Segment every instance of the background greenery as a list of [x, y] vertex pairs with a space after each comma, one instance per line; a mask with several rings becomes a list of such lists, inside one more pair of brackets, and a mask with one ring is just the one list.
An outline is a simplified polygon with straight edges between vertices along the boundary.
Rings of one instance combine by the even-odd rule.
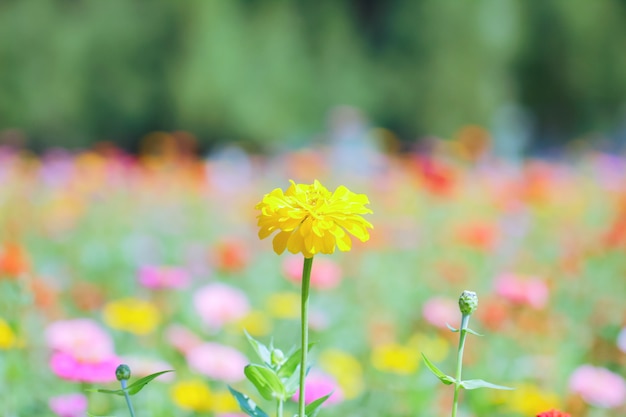
[[496, 131], [500, 124], [511, 125], [510, 108], [526, 126], [534, 145], [544, 148], [583, 136], [601, 135], [615, 141], [624, 140], [626, 81], [626, 2], [622, 0], [552, 0], [544, 1], [480, 0], [468, 2], [430, 1], [278, 1], [60, 0], [1, 0], [0, 9], [0, 131], [22, 132], [30, 147], [58, 146], [77, 147], [108, 139], [133, 150], [143, 135], [156, 130], [185, 130], [194, 133], [204, 148], [229, 139], [263, 148], [269, 145], [301, 143], [323, 130], [330, 108], [346, 104], [361, 109], [375, 125], [386, 127], [407, 142], [424, 135], [452, 136], [464, 124], [479, 124]]

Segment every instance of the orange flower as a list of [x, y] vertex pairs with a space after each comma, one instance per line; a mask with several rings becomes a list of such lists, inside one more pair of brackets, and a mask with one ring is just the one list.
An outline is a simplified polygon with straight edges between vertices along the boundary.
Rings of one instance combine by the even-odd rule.
[[0, 254], [0, 275], [7, 276], [11, 278], [16, 278], [23, 273], [28, 271], [29, 265], [25, 250], [18, 244], [14, 242], [5, 242], [5, 243]]
[[570, 414], [553, 409], [551, 410], [539, 413], [536, 417], [571, 417]]

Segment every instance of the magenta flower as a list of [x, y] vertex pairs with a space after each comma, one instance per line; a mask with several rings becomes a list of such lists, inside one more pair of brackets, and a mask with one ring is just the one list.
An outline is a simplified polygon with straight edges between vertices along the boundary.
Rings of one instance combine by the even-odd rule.
[[[336, 380], [331, 376], [322, 372], [313, 370], [309, 374], [305, 382], [305, 404], [309, 404], [319, 398], [332, 393], [332, 394], [324, 404], [327, 405], [337, 404], [343, 401], [344, 397], [342, 390]], [[299, 389], [292, 398], [292, 400], [297, 402], [299, 398]]]
[[71, 319], [73, 320], [58, 321], [50, 324], [45, 331], [45, 337], [48, 345], [53, 352], [50, 362], [50, 366], [53, 372], [62, 379], [80, 382], [107, 382], [115, 380], [115, 368], [120, 363], [114, 351], [113, 342], [109, 334], [96, 322], [90, 319]]
[[[336, 288], [340, 283], [342, 279], [342, 269], [337, 263], [328, 258], [318, 257], [315, 262], [315, 268], [312, 269], [310, 279], [310, 287], [320, 290], [326, 290]], [[291, 256], [286, 258], [283, 263], [283, 272], [286, 278], [290, 281], [297, 284], [301, 284], [304, 259], [300, 256]]]
[[209, 377], [216, 380], [232, 383], [242, 380], [244, 377], [243, 369], [248, 363], [247, 358], [240, 352], [233, 348], [216, 343], [207, 342], [193, 348], [187, 352], [186, 359], [191, 370]]
[[154, 289], [181, 289], [187, 287], [191, 281], [191, 277], [185, 269], [179, 267], [147, 265], [141, 267], [138, 272], [138, 278], [139, 284], [147, 288]]
[[220, 283], [211, 283], [198, 290], [193, 297], [193, 301], [195, 308], [205, 325], [212, 331], [218, 331], [226, 324], [232, 323], [242, 319], [250, 312], [250, 307], [248, 299], [244, 292], [236, 288]]
[[570, 377], [569, 382], [569, 388], [572, 392], [581, 396], [584, 401], [592, 405], [603, 408], [615, 408], [620, 406], [626, 402], [626, 382], [621, 376], [601, 367], [597, 367], [587, 364], [577, 368]]
[[54, 352], [50, 360], [50, 366], [53, 372], [59, 377], [63, 379], [76, 382], [97, 383], [103, 383], [115, 381], [115, 370], [120, 362], [119, 358], [112, 356], [108, 358], [92, 362], [84, 362], [69, 354], [64, 352]]
[[77, 393], [62, 395], [50, 398], [48, 404], [51, 410], [59, 417], [85, 417], [88, 406], [88, 401], [85, 395]]
[[532, 277], [526, 277], [514, 274], [508, 273], [495, 278], [495, 290], [498, 295], [512, 303], [517, 304], [530, 306], [536, 309], [541, 309], [547, 304], [549, 296], [549, 290], [547, 285], [543, 280]]

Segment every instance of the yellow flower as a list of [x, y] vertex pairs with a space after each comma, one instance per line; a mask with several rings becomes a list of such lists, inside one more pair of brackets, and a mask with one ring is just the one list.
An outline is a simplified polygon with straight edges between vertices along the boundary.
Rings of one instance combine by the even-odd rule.
[[546, 391], [541, 389], [535, 385], [527, 383], [516, 386], [515, 391], [506, 391], [506, 393], [498, 391], [493, 391], [494, 402], [503, 404], [509, 410], [525, 415], [535, 415], [543, 410], [555, 408], [560, 408], [561, 402], [559, 396], [552, 392]]
[[244, 329], [251, 335], [257, 337], [264, 336], [270, 333], [272, 326], [271, 318], [261, 311], [251, 311], [251, 312], [235, 324], [232, 328], [235, 328], [238, 334]]
[[434, 362], [440, 362], [445, 360], [450, 350], [450, 344], [447, 340], [440, 336], [434, 335], [429, 335], [422, 333], [418, 333], [409, 338], [408, 345], [417, 351], [424, 352], [429, 359]]
[[359, 361], [353, 356], [343, 351], [336, 349], [329, 349], [322, 352], [319, 357], [319, 362], [322, 369], [334, 377], [340, 386], [345, 399], [352, 399], [358, 396], [364, 390], [363, 370]]
[[373, 349], [371, 356], [372, 363], [375, 368], [381, 371], [404, 375], [412, 374], [417, 370], [419, 363], [418, 353], [411, 347], [392, 343], [388, 344], [377, 346]]
[[152, 332], [160, 322], [160, 315], [159, 311], [155, 305], [147, 301], [133, 298], [126, 298], [110, 302], [104, 306], [103, 313], [105, 322], [111, 327], [115, 329], [127, 331], [135, 334], [142, 335]]
[[232, 413], [236, 412], [240, 410], [239, 406], [236, 400], [229, 391], [223, 390], [212, 393], [211, 398], [212, 402], [211, 406], [211, 410], [215, 413], [219, 414], [228, 413]]
[[4, 320], [0, 318], [0, 349], [10, 349], [17, 346], [18, 342], [17, 338], [15, 334], [11, 328]]
[[209, 388], [209, 386], [200, 380], [189, 380], [176, 383], [171, 389], [170, 393], [174, 403], [179, 407], [183, 409], [197, 411], [210, 411], [212, 407], [212, 394]]
[[269, 296], [266, 303], [269, 313], [272, 317], [282, 319], [294, 319], [299, 317], [300, 313], [300, 295], [293, 292], [278, 292]]
[[332, 254], [337, 246], [340, 251], [350, 251], [352, 243], [349, 233], [365, 243], [369, 238], [368, 228], [374, 227], [359, 215], [373, 212], [364, 206], [370, 203], [366, 195], [353, 193], [344, 186], [340, 186], [332, 193], [316, 180], [312, 185], [297, 184], [290, 180], [291, 186], [284, 192], [278, 188], [265, 195], [255, 208], [262, 212], [258, 217], [259, 238], [263, 239], [278, 231], [273, 240], [273, 249], [278, 254], [282, 254], [286, 248], [292, 253], [302, 253], [306, 259], [318, 253]]

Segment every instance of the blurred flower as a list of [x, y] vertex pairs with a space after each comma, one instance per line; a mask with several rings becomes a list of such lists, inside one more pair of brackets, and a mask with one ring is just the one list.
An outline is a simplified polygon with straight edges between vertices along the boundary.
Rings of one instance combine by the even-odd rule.
[[369, 239], [367, 228], [372, 228], [371, 224], [362, 218], [362, 214], [373, 213], [370, 209], [364, 208], [369, 201], [366, 195], [353, 193], [344, 186], [339, 186], [332, 194], [316, 180], [312, 185], [300, 184], [291, 181], [291, 186], [284, 192], [278, 188], [265, 195], [262, 201], [255, 206], [262, 213], [258, 216], [259, 238], [263, 239], [269, 236], [275, 231], [280, 231], [273, 239], [274, 252], [281, 255], [286, 248], [292, 253], [302, 253], [307, 259], [318, 253], [332, 254], [337, 246], [342, 251], [350, 251], [352, 244], [349, 232], [363, 242]]
[[260, 311], [252, 311], [249, 313], [237, 323], [238, 331], [245, 329], [250, 335], [258, 337], [263, 336], [269, 334], [272, 328], [272, 324], [271, 320], [264, 312]]
[[584, 401], [592, 405], [603, 408], [613, 408], [621, 406], [626, 400], [626, 383], [621, 376], [601, 367], [596, 367], [586, 364], [577, 368], [570, 377], [569, 382], [569, 390], [581, 396]]
[[150, 302], [134, 298], [125, 298], [118, 300], [112, 301], [106, 304], [103, 309], [103, 313], [104, 321], [112, 328], [129, 332], [134, 334], [141, 335], [148, 334], [155, 330], [161, 319], [161, 315], [157, 307]]
[[427, 322], [435, 326], [443, 329], [447, 328], [446, 323], [454, 327], [458, 327], [460, 322], [460, 315], [458, 303], [456, 300], [440, 297], [433, 297], [424, 303], [422, 310], [422, 315]]
[[237, 400], [235, 399], [229, 391], [225, 390], [221, 390], [212, 393], [211, 410], [215, 413], [230, 413], [235, 412], [240, 410]]
[[215, 331], [219, 330], [226, 324], [236, 322], [244, 318], [250, 312], [250, 307], [248, 299], [245, 293], [238, 289], [222, 283], [211, 283], [197, 290], [193, 297], [193, 301], [195, 308], [203, 322], [210, 330]]
[[195, 347], [203, 343], [202, 339], [195, 334], [190, 330], [183, 326], [178, 324], [173, 324], [168, 326], [165, 332], [165, 338], [171, 345], [181, 353], [185, 355]]
[[6, 276], [10, 278], [16, 278], [18, 277], [29, 269], [29, 264], [26, 253], [22, 246], [14, 242], [5, 242], [0, 250], [0, 276]]
[[471, 247], [488, 251], [494, 248], [498, 237], [498, 231], [494, 225], [487, 223], [475, 222], [477, 223], [472, 223], [461, 226], [457, 229], [456, 234], [457, 239], [462, 243]]
[[244, 378], [243, 368], [248, 364], [247, 358], [239, 351], [231, 347], [211, 342], [207, 342], [193, 348], [187, 352], [186, 359], [191, 370], [207, 376], [213, 379], [230, 383], [236, 382]]
[[72, 393], [53, 397], [49, 399], [48, 404], [51, 410], [59, 417], [84, 417], [87, 415], [88, 401], [85, 395], [77, 393]]
[[[332, 393], [332, 395], [326, 400], [325, 405], [330, 405], [342, 402], [344, 399], [343, 393], [336, 380], [331, 376], [316, 370], [312, 370], [307, 376], [305, 383], [305, 397], [304, 401], [307, 405], [321, 397]], [[292, 398], [292, 400], [298, 402], [300, 391], [298, 389]]]
[[373, 348], [371, 356], [371, 360], [374, 367], [380, 371], [393, 373], [403, 375], [413, 374], [418, 368], [419, 364], [418, 352], [411, 347], [402, 345], [395, 343], [380, 345]]
[[517, 389], [504, 393], [500, 391], [492, 393], [500, 402], [505, 404], [506, 408], [522, 415], [536, 415], [539, 410], [545, 410], [550, 408], [559, 403], [559, 398], [556, 394], [549, 392], [534, 385], [526, 383], [523, 383], [515, 387]]
[[250, 251], [245, 241], [241, 239], [229, 238], [218, 242], [214, 249], [214, 258], [213, 260], [217, 269], [231, 273], [236, 273], [245, 269], [250, 261]]
[[623, 327], [620, 331], [617, 337], [617, 346], [622, 352], [626, 353], [626, 327]]
[[52, 323], [46, 328], [45, 335], [48, 346], [54, 351], [50, 360], [50, 366], [53, 372], [61, 378], [72, 381], [95, 383], [109, 382], [115, 380], [115, 370], [120, 361], [114, 353], [112, 338], [95, 321], [88, 319], [73, 319], [71, 320], [59, 321]]
[[423, 333], [418, 333], [409, 338], [408, 345], [417, 351], [426, 353], [431, 361], [438, 362], [445, 360], [450, 350], [450, 344], [447, 340], [440, 336], [435, 334], [434, 335], [430, 335]]
[[542, 412], [537, 414], [536, 417], [571, 417], [570, 414], [553, 409], [548, 411]]
[[194, 380], [181, 381], [174, 384], [171, 389], [170, 393], [174, 403], [180, 408], [197, 412], [211, 411], [212, 394], [208, 385], [199, 379], [192, 379]]
[[[315, 267], [311, 269], [310, 284], [311, 287], [319, 290], [324, 290], [336, 288], [340, 284], [342, 277], [342, 272], [341, 268], [338, 264], [327, 258], [320, 257], [315, 260]], [[295, 256], [285, 258], [282, 266], [283, 272], [288, 280], [295, 283], [301, 283], [302, 279], [303, 266], [304, 262], [303, 258]]]
[[7, 322], [0, 318], [0, 349], [4, 350], [14, 348], [18, 346], [19, 342], [17, 337]]
[[265, 303], [269, 314], [273, 317], [281, 319], [294, 319], [299, 317], [300, 313], [300, 294], [289, 292], [279, 292], [270, 295]]
[[96, 322], [90, 319], [71, 319], [69, 320], [57, 321], [48, 325], [45, 331], [45, 336], [47, 344], [53, 350], [66, 353], [80, 361], [97, 363], [108, 359], [114, 356], [114, 349], [113, 342], [110, 335]]
[[319, 356], [318, 362], [322, 370], [335, 378], [340, 387], [345, 399], [347, 400], [355, 398], [363, 392], [364, 388], [363, 370], [361, 364], [355, 357], [348, 353], [337, 349], [329, 349], [322, 352]]
[[542, 308], [547, 304], [549, 296], [549, 290], [547, 284], [541, 279], [530, 277], [526, 277], [514, 274], [507, 273], [497, 277], [494, 284], [496, 293], [500, 296], [512, 303], [517, 304], [528, 305], [536, 309]]
[[59, 377], [66, 380], [78, 382], [93, 383], [104, 383], [116, 380], [115, 371], [120, 362], [115, 356], [111, 356], [102, 360], [88, 362], [64, 352], [54, 352], [50, 360], [50, 366], [53, 372]]
[[187, 287], [191, 280], [190, 276], [185, 269], [179, 267], [146, 265], [141, 267], [138, 272], [138, 280], [141, 285], [147, 288], [156, 289], [178, 289]]

